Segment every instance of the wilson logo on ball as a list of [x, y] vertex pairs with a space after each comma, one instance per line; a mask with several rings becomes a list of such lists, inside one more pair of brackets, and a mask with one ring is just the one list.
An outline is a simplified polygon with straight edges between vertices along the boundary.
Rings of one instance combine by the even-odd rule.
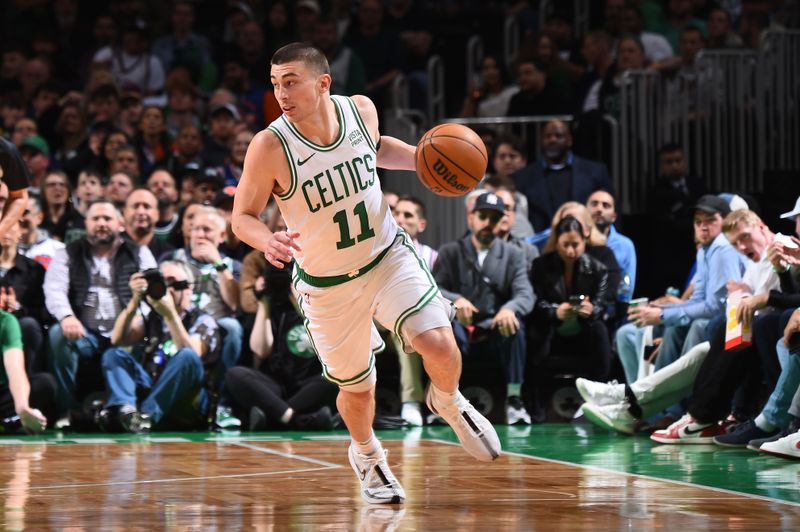
[[447, 183], [457, 190], [464, 192], [468, 192], [470, 188], [459, 182], [459, 178], [457, 174], [448, 168], [448, 167], [442, 159], [438, 158], [433, 166], [433, 170]]

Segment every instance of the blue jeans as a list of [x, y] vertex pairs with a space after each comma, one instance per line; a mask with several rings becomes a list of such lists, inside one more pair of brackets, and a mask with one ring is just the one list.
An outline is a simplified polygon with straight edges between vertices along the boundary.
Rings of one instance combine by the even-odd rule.
[[628, 323], [618, 328], [616, 332], [616, 340], [617, 352], [624, 371], [626, 380], [628, 384], [633, 384], [637, 380], [640, 362], [639, 357], [639, 350], [640, 346], [643, 341], [644, 328], [637, 327], [632, 323]]
[[789, 411], [794, 396], [800, 385], [800, 357], [789, 353], [788, 349], [784, 344], [782, 337], [777, 342], [776, 348], [779, 361], [782, 370], [777, 383], [762, 411], [765, 418], [774, 426], [783, 428], [789, 425], [792, 416]]
[[226, 317], [216, 320], [219, 325], [224, 331], [220, 355], [220, 359], [217, 364], [214, 382], [215, 387], [220, 393], [220, 404], [222, 404], [225, 394], [221, 393], [224, 387], [225, 377], [227, 370], [235, 366], [240, 358], [244, 331], [242, 326], [237, 319], [230, 317]]
[[[60, 410], [73, 409], [80, 409], [80, 404], [76, 396], [76, 379], [78, 372], [79, 364], [81, 360], [99, 364], [99, 356], [110, 344], [108, 339], [87, 329], [85, 336], [72, 341], [65, 339], [60, 325], [54, 325], [48, 331], [48, 342], [51, 356], [49, 358], [49, 369], [56, 379], [58, 389], [56, 405]], [[102, 381], [97, 381], [97, 388], [102, 389], [103, 385]]]
[[137, 360], [128, 352], [119, 348], [110, 348], [104, 352], [102, 359], [103, 372], [110, 392], [107, 406], [137, 405], [136, 386], [151, 390], [139, 407], [140, 411], [150, 415], [156, 424], [176, 402], [202, 385], [204, 374], [202, 362], [198, 354], [189, 348], [181, 348], [168, 362], [154, 386], [151, 377]]

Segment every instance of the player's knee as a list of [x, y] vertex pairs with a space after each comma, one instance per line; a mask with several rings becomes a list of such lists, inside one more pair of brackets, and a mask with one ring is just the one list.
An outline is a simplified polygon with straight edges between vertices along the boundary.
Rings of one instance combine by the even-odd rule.
[[355, 394], [367, 394], [365, 393], [373, 394], [377, 379], [376, 376], [376, 371], [374, 367], [371, 367], [369, 375], [357, 382], [351, 384], [338, 382], [340, 392], [345, 392]]
[[424, 357], [429, 356], [449, 356], [457, 351], [457, 346], [451, 327], [441, 327], [424, 331], [412, 339], [412, 344], [415, 350]]

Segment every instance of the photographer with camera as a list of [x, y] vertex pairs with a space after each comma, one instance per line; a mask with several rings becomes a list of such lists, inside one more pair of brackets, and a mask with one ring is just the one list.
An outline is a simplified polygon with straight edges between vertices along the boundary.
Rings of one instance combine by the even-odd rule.
[[531, 275], [531, 280], [537, 300], [529, 322], [529, 344], [533, 347], [526, 372], [526, 394], [530, 398], [534, 416], [543, 420], [545, 412], [541, 394], [546, 378], [560, 372], [605, 377], [610, 370], [611, 350], [608, 333], [602, 317], [608, 298], [608, 270], [603, 263], [586, 253], [587, 237], [583, 226], [578, 219], [570, 215], [563, 218], [556, 226], [543, 255], [534, 260]]
[[[110, 200], [100, 199], [90, 203], [85, 222], [87, 232], [85, 236], [57, 251], [46, 273], [44, 282], [45, 302], [48, 311], [59, 323], [49, 328], [50, 366], [59, 386], [57, 406], [63, 411], [81, 411], [76, 389], [77, 376], [80, 371], [83, 387], [91, 391], [103, 389], [103, 381], [100, 370], [100, 356], [110, 344], [110, 337], [116, 318], [133, 296], [127, 281], [133, 272], [156, 267], [156, 263], [149, 249], [124, 240], [120, 236], [121, 214]], [[56, 424], [62, 428], [72, 423], [70, 418], [62, 419]]]
[[[132, 273], [129, 282], [132, 297], [115, 321], [111, 337], [112, 347], [103, 352], [102, 367], [109, 394], [105, 412], [100, 415], [107, 428], [113, 427], [115, 410], [120, 424], [125, 431], [135, 433], [147, 433], [154, 424], [174, 424], [185, 429], [187, 424], [199, 427], [203, 420], [203, 412], [176, 412], [176, 407], [191, 403], [198, 392], [203, 396], [204, 366], [214, 365], [218, 357], [220, 345], [219, 327], [212, 317], [192, 305], [193, 274], [185, 263], [165, 260], [158, 269]], [[137, 388], [148, 389], [148, 394], [137, 408]], [[140, 310], [140, 303], [144, 300], [154, 310], [145, 317]], [[196, 403], [205, 406], [208, 401], [202, 400]], [[129, 351], [122, 347], [133, 347]]]
[[254, 327], [250, 337], [250, 346], [262, 371], [241, 366], [231, 368], [226, 375], [226, 388], [238, 410], [250, 414], [249, 430], [286, 426], [300, 430], [330, 430], [333, 426], [329, 405], [335, 401], [339, 387], [322, 377], [322, 369], [291, 290], [291, 266], [280, 270], [267, 263], [263, 276], [258, 279], [254, 289], [258, 304]]

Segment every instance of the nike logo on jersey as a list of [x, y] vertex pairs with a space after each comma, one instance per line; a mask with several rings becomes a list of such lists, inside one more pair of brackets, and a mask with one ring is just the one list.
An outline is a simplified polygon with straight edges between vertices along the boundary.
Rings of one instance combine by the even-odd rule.
[[305, 159], [301, 161], [300, 159], [296, 159], [298, 160], [296, 162], [298, 167], [303, 165], [311, 158], [317, 153], [315, 152], [310, 155]]

